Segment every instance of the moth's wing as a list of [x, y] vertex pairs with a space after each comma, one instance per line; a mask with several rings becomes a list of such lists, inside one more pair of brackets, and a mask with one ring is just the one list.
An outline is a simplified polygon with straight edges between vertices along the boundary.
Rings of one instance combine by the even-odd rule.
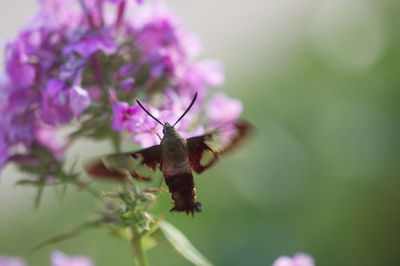
[[241, 120], [234, 123], [230, 123], [220, 127], [204, 135], [190, 138], [187, 139], [187, 144], [189, 161], [192, 168], [195, 172], [200, 173], [215, 163], [218, 159], [220, 155], [225, 155], [245, 140], [250, 134], [254, 128], [248, 121]]
[[118, 180], [122, 181], [130, 177], [137, 179], [146, 181], [150, 180], [151, 174], [160, 166], [161, 150], [161, 145], [157, 145], [139, 151], [128, 153], [122, 153], [106, 155], [98, 159], [95, 159], [88, 162], [84, 166], [87, 173], [94, 178]]

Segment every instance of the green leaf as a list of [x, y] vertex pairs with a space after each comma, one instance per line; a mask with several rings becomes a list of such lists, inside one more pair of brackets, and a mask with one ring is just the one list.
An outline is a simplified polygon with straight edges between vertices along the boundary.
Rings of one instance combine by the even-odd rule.
[[151, 223], [150, 228], [150, 229], [146, 231], [143, 235], [144, 238], [149, 237], [159, 229], [161, 222], [165, 219], [165, 215], [158, 216], [160, 217], [155, 218], [153, 223]]
[[146, 249], [146, 251], [151, 249], [156, 246], [158, 245], [156, 244], [158, 244], [156, 239], [152, 237], [146, 237], [144, 238], [143, 239], [143, 247], [145, 251]]
[[75, 229], [65, 233], [54, 236], [45, 240], [41, 242], [32, 249], [36, 250], [46, 246], [50, 245], [69, 239], [80, 235], [84, 233], [89, 229], [98, 227], [102, 223], [99, 221], [91, 221], [93, 222], [88, 222], [83, 224]]
[[[166, 221], [162, 221], [160, 224], [160, 229], [163, 234], [168, 241], [177, 252], [182, 256], [194, 264], [204, 266], [213, 264], [205, 258], [191, 243], [186, 236], [175, 227]], [[162, 240], [158, 237], [158, 241]]]

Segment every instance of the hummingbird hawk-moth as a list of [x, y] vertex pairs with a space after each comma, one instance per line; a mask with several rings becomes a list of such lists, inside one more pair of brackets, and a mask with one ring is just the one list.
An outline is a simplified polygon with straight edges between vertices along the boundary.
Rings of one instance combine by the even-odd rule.
[[197, 92], [191, 103], [185, 111], [175, 123], [171, 125], [167, 122], [163, 123], [156, 118], [137, 100], [137, 102], [145, 112], [163, 126], [163, 137], [160, 144], [148, 148], [133, 152], [112, 154], [91, 161], [85, 165], [85, 169], [89, 175], [94, 177], [121, 180], [131, 177], [140, 180], [150, 180], [151, 174], [143, 174], [141, 170], [144, 167], [149, 169], [153, 172], [158, 168], [163, 172], [163, 176], [173, 201], [173, 207], [170, 211], [184, 212], [188, 213], [199, 212], [202, 210], [200, 202], [196, 202], [196, 193], [192, 170], [199, 174], [211, 166], [218, 160], [220, 155], [224, 155], [238, 145], [251, 131], [253, 127], [247, 122], [243, 120], [226, 124], [206, 134], [185, 139], [176, 131], [174, 127], [185, 115], [193, 105], [197, 97]]

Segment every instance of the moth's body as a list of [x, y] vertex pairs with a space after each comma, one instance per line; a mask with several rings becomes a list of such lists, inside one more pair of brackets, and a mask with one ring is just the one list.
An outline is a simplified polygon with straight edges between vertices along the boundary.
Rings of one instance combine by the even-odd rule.
[[172, 198], [174, 206], [171, 210], [178, 211], [185, 211], [186, 213], [196, 211], [200, 211], [200, 203], [195, 202], [196, 193], [193, 176], [189, 162], [187, 145], [185, 139], [181, 137], [174, 127], [166, 123], [163, 130], [164, 135], [160, 145], [161, 147], [161, 167], [160, 167]]
[[[144, 108], [141, 103], [137, 101], [140, 106], [146, 113], [163, 126], [163, 137], [160, 144], [139, 151], [107, 155], [99, 159], [93, 160], [85, 165], [86, 172], [94, 177], [118, 180], [124, 180], [131, 178], [146, 181], [150, 180], [150, 176], [143, 174], [140, 170], [141, 166], [145, 166], [153, 171], [158, 168], [163, 172], [163, 176], [168, 187], [174, 205], [171, 211], [191, 213], [201, 211], [201, 204], [195, 201], [196, 197], [196, 192], [193, 179], [192, 170], [199, 174], [212, 165], [218, 160], [219, 156], [226, 153], [236, 146], [250, 133], [252, 126], [243, 120], [228, 124], [206, 134], [186, 139], [181, 137], [174, 127], [189, 110], [196, 100], [197, 92], [190, 105], [173, 126], [168, 123], [162, 123]], [[224, 132], [230, 133], [223, 137]]]

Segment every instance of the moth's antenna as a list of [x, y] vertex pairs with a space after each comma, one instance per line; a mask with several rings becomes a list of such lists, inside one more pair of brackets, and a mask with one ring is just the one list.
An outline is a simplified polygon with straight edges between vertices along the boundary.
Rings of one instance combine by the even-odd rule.
[[144, 107], [140, 102], [139, 100], [136, 100], [140, 107], [150, 116], [159, 123], [163, 126], [165, 125], [156, 118], [148, 111], [144, 108]]
[[194, 103], [197, 97], [197, 92], [196, 92], [194, 97], [188, 108], [186, 110], [181, 116], [174, 124], [173, 127], [183, 118], [190, 109]]

